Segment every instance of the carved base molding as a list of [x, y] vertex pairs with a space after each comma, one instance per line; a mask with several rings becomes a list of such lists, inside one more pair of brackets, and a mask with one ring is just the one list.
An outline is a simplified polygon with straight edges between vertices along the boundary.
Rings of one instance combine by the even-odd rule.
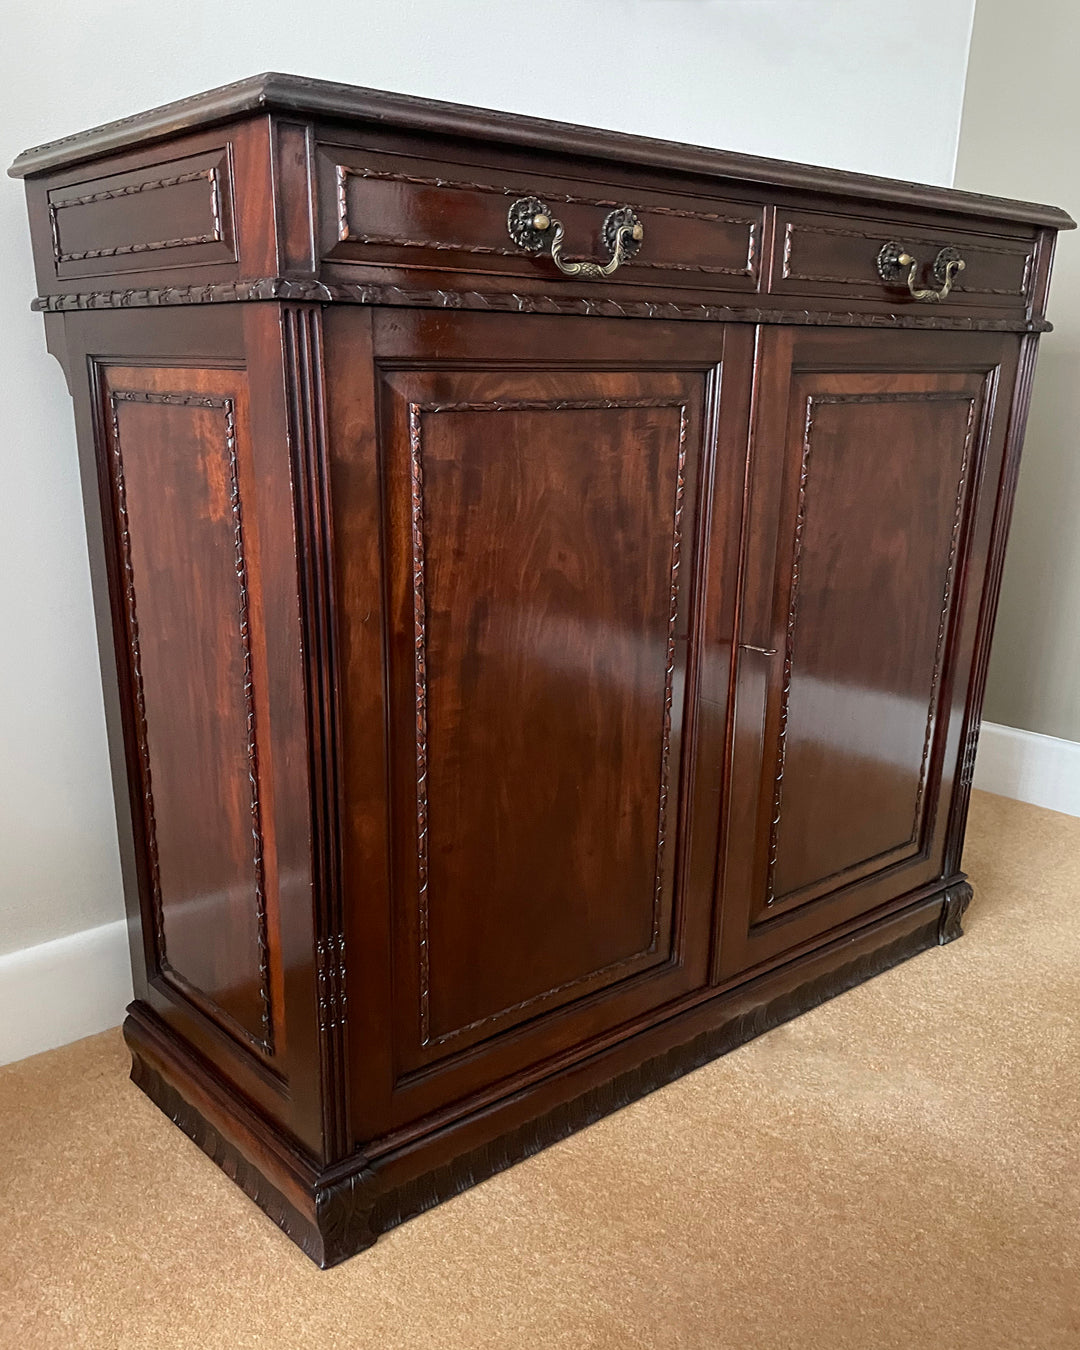
[[415, 307], [614, 318], [634, 318], [736, 323], [1003, 332], [1007, 331], [1040, 332], [1053, 330], [1048, 321], [1017, 318], [986, 318], [920, 313], [891, 313], [691, 304], [618, 298], [597, 293], [584, 296], [430, 289], [378, 283], [327, 283], [316, 280], [267, 277], [243, 281], [218, 282], [202, 285], [84, 292], [38, 296], [30, 308], [47, 313], [107, 309], [123, 309], [194, 304], [281, 301]]
[[324, 1267], [322, 1237], [315, 1223], [299, 1212], [233, 1142], [220, 1133], [213, 1123], [176, 1089], [150, 1061], [141, 1055], [126, 1023], [125, 1034], [132, 1052], [131, 1080], [315, 1262]]
[[[230, 1090], [141, 1003], [132, 1004], [124, 1029], [133, 1056], [132, 1079], [319, 1267], [328, 1268], [374, 1244], [378, 1235], [760, 1035], [922, 951], [961, 936], [960, 919], [972, 889], [962, 880], [863, 930], [695, 1006], [585, 1062], [562, 1071], [499, 1104], [468, 1115], [441, 1131], [444, 1161], [431, 1165], [429, 1152], [412, 1142], [369, 1161], [360, 1154], [322, 1169], [299, 1154]], [[461, 1152], [454, 1151], [454, 1136], [462, 1137]], [[583, 1076], [596, 1081], [582, 1089]]]

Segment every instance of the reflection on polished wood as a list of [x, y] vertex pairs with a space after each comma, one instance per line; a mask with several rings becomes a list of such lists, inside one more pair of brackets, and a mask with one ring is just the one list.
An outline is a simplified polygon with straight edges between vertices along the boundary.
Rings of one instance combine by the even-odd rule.
[[959, 865], [989, 644], [1026, 410], [1060, 211], [269, 75], [26, 153], [12, 169], [26, 179], [39, 292], [50, 348], [64, 364], [76, 406], [137, 994], [126, 1026], [136, 1082], [321, 1265], [345, 1259], [396, 1223], [831, 995], [958, 932], [970, 891]]

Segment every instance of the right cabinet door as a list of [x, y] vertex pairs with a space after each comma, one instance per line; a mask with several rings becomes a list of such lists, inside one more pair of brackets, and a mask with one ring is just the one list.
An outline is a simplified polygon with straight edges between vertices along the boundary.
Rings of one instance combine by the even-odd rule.
[[988, 557], [1003, 528], [995, 516], [1020, 340], [1009, 334], [773, 329], [762, 331], [751, 453], [726, 836], [721, 870], [721, 933], [713, 975], [722, 981], [902, 906], [945, 874], [950, 807], [965, 734], [965, 709], [977, 702], [979, 650], [991, 606], [985, 603]]

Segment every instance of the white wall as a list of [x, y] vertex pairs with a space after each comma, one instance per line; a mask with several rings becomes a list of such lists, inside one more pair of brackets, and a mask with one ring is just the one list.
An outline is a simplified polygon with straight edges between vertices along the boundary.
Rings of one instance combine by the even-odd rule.
[[[306, 0], [158, 0], [39, 0], [6, 7], [0, 53], [0, 159], [5, 165], [24, 147], [263, 70], [282, 70], [734, 149], [936, 183], [952, 181], [973, 0], [858, 0], [551, 0], [523, 5], [500, 0]], [[122, 908], [70, 405], [58, 367], [45, 354], [41, 318], [27, 311], [34, 290], [21, 185], [0, 183], [0, 257], [6, 270], [0, 298], [7, 389], [0, 411], [0, 615], [0, 955], [117, 920]]]
[[[1045, 755], [1045, 737], [1080, 743], [1080, 414], [1080, 230], [1060, 235], [1048, 311], [1056, 329], [1041, 344], [989, 676], [985, 712], [992, 721], [1042, 735], [1030, 743], [1033, 756]], [[1076, 68], [1080, 49], [1080, 7], [1072, 0], [978, 0], [957, 167], [957, 186], [1058, 204], [1080, 220], [1080, 88]], [[1061, 763], [1078, 763], [1065, 746]]]

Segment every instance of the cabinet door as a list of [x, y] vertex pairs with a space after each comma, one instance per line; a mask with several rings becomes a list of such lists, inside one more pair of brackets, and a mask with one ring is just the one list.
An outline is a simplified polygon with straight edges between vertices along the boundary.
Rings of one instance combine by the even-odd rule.
[[[368, 968], [349, 989], [350, 1037], [356, 1027], [356, 1110], [361, 1131], [401, 1122], [584, 1043], [707, 984], [734, 588], [720, 579], [735, 572], [749, 385], [750, 333], [738, 333], [722, 362], [723, 328], [496, 316], [431, 316], [398, 311], [376, 315], [370, 396], [377, 410], [378, 446], [339, 436], [335, 507], [345, 665], [345, 797], [348, 814], [366, 822], [353, 838], [346, 897], [358, 929], [349, 947]], [[375, 886], [383, 841], [373, 829], [384, 779], [364, 751], [374, 725], [386, 725], [386, 970], [379, 969]], [[348, 418], [342, 388], [356, 403], [355, 429], [364, 426], [358, 316], [337, 342], [335, 420]], [[372, 539], [382, 533], [385, 695], [373, 644], [363, 646], [381, 602], [367, 575]], [[726, 405], [730, 386], [735, 422], [725, 431], [719, 400], [722, 364]], [[718, 436], [726, 479], [716, 490]], [[369, 509], [381, 497], [381, 522]]]
[[760, 394], [752, 440], [751, 500], [741, 621], [719, 978], [748, 969], [870, 914], [900, 904], [943, 874], [949, 809], [959, 752], [1004, 436], [1004, 416], [992, 416], [997, 389], [1012, 389], [1017, 339], [992, 335], [772, 330], [761, 343]]

